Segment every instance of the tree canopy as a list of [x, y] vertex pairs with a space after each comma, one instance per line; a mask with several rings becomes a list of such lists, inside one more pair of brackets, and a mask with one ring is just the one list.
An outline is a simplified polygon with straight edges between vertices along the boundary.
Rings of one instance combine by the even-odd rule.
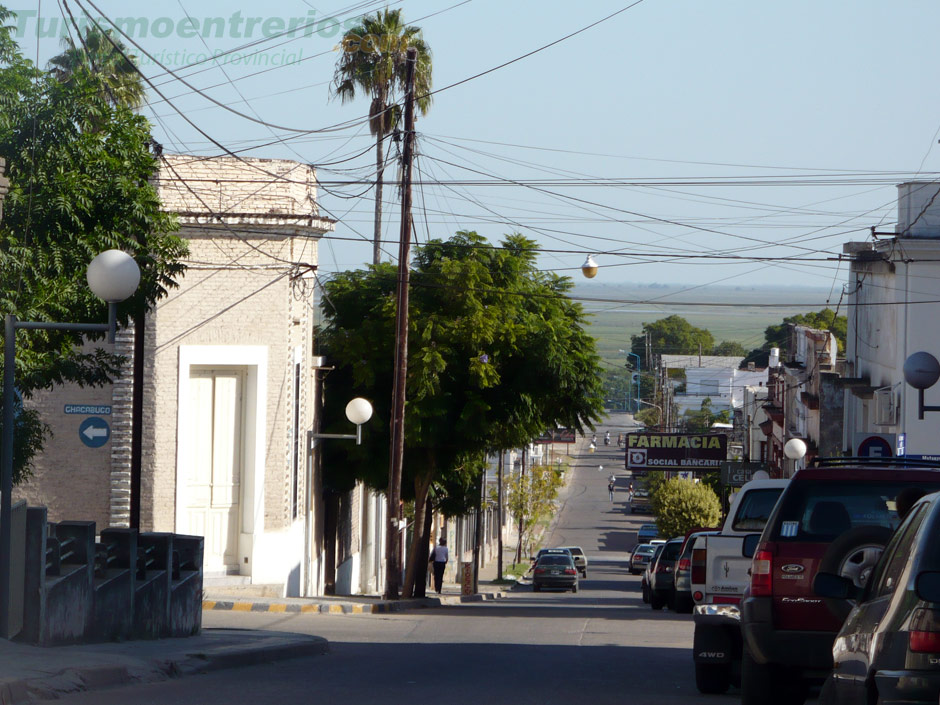
[[[103, 249], [123, 249], [134, 256], [141, 268], [141, 283], [136, 295], [119, 306], [119, 321], [124, 324], [134, 312], [151, 307], [174, 283], [183, 268], [179, 261], [186, 251], [185, 243], [175, 235], [175, 220], [161, 211], [156, 192], [149, 182], [157, 163], [146, 147], [150, 140], [149, 123], [124, 105], [113, 105], [104, 97], [99, 74], [81, 71], [64, 83], [37, 68], [19, 52], [8, 23], [13, 14], [0, 7], [0, 115], [0, 155], [6, 159], [10, 186], [0, 227], [0, 314], [12, 313], [22, 320], [93, 323], [107, 321], [107, 307], [89, 291], [85, 278], [86, 266]], [[17, 391], [26, 399], [34, 392], [66, 381], [88, 386], [109, 383], [122, 360], [100, 350], [88, 353], [75, 347], [82, 340], [74, 334], [34, 330], [17, 337]], [[41, 449], [43, 430], [32, 427], [31, 443], [16, 447], [16, 481], [23, 480], [31, 457]], [[26, 412], [19, 415], [17, 434], [24, 430], [18, 426], [30, 418]]]
[[432, 100], [432, 55], [419, 27], [405, 24], [401, 9], [386, 9], [363, 17], [359, 24], [349, 29], [343, 36], [333, 82], [333, 93], [344, 103], [363, 95], [370, 98], [369, 118], [370, 132], [376, 139], [376, 184], [374, 226], [373, 263], [378, 264], [381, 259], [381, 238], [383, 177], [385, 164], [384, 140], [396, 127], [400, 117], [400, 102], [406, 87], [407, 66], [406, 61], [408, 47], [416, 50], [415, 82], [416, 106], [422, 115], [427, 113]]
[[[461, 231], [446, 241], [434, 240], [416, 249], [411, 287], [403, 497], [415, 500], [416, 523], [420, 524], [426, 493], [433, 482], [437, 500], [449, 489], [474, 486], [458, 479], [485, 450], [511, 448], [527, 442], [550, 427], [564, 426], [583, 431], [599, 420], [603, 407], [603, 391], [594, 339], [586, 332], [586, 317], [580, 305], [566, 296], [572, 287], [571, 279], [536, 269], [536, 244], [520, 235], [509, 235], [495, 248], [475, 232]], [[351, 488], [357, 479], [384, 490], [388, 478], [389, 419], [392, 384], [397, 270], [385, 263], [338, 274], [326, 284], [322, 307], [325, 324], [318, 338], [334, 370], [327, 379], [325, 418], [342, 427], [342, 408], [352, 395], [372, 399], [376, 411], [362, 446], [325, 445], [324, 483], [337, 492]]]
[[820, 330], [827, 330], [835, 335], [837, 343], [839, 356], [844, 354], [847, 334], [847, 317], [838, 315], [834, 310], [826, 308], [816, 312], [811, 312], [804, 314], [798, 314], [784, 318], [781, 323], [768, 326], [765, 330], [765, 340], [762, 346], [751, 351], [747, 355], [743, 365], [753, 361], [758, 366], [767, 366], [770, 349], [774, 347], [786, 350], [788, 343], [789, 325], [801, 325]]
[[704, 483], [677, 478], [673, 478], [657, 484], [651, 491], [651, 503], [661, 535], [669, 537], [682, 536], [693, 528], [717, 526], [721, 516], [720, 501], [714, 491]]
[[631, 336], [631, 351], [645, 358], [645, 347], [648, 336], [651, 349], [656, 354], [710, 354], [716, 344], [710, 331], [693, 326], [685, 319], [678, 315], [672, 315], [652, 323], [643, 323], [643, 334]]

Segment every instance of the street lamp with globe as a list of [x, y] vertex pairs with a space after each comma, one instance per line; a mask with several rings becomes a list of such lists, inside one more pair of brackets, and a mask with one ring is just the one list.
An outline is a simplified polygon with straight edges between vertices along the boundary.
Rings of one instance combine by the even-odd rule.
[[85, 277], [92, 292], [108, 304], [108, 324], [19, 321], [14, 314], [6, 314], [5, 319], [3, 385], [2, 436], [0, 440], [0, 638], [10, 639], [10, 611], [12, 544], [12, 493], [15, 387], [15, 336], [17, 330], [51, 330], [78, 333], [107, 333], [109, 344], [114, 342], [116, 327], [116, 308], [118, 303], [130, 297], [137, 289], [140, 279], [140, 270], [135, 260], [128, 254], [120, 250], [108, 250], [96, 256], [88, 266]]
[[918, 390], [918, 419], [923, 421], [925, 412], [931, 412], [940, 411], [940, 405], [925, 406], [924, 401], [924, 391], [934, 385], [940, 378], [940, 363], [934, 355], [924, 351], [912, 353], [906, 360], [903, 366], [903, 372], [906, 382], [912, 387]]

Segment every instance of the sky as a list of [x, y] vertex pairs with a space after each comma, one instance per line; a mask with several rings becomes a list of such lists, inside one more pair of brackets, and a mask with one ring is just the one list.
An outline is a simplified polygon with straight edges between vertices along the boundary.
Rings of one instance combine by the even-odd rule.
[[[335, 233], [323, 239], [319, 259], [321, 273], [358, 268], [371, 260], [374, 141], [363, 122], [369, 99], [342, 104], [330, 94], [340, 32], [364, 12], [401, 7], [406, 20], [420, 26], [433, 52], [434, 99], [429, 112], [419, 118], [415, 226], [417, 242], [446, 237], [459, 229], [475, 230], [496, 244], [506, 232], [523, 232], [543, 248], [538, 266], [580, 279], [580, 265], [591, 252], [601, 267], [595, 283], [678, 283], [692, 288], [710, 284], [819, 288], [839, 296], [848, 268], [837, 260], [844, 242], [870, 239], [870, 230], [893, 232], [898, 182], [934, 179], [940, 174], [940, 93], [938, 89], [940, 4], [932, 0], [789, 0], [785, 2], [670, 0], [559, 2], [552, 0], [364, 0], [270, 0], [266, 3], [206, 0], [67, 0], [78, 21], [83, 10], [131, 25], [142, 71], [170, 101], [150, 90], [144, 112], [154, 123], [154, 135], [167, 151], [222, 155], [218, 144], [245, 156], [293, 159], [318, 166], [323, 212], [338, 220]], [[60, 50], [63, 0], [0, 0], [20, 14], [19, 39], [24, 52], [42, 65]], [[389, 260], [397, 256], [399, 189], [386, 186], [385, 249]], [[289, 27], [295, 17], [293, 38], [265, 36]], [[387, 182], [398, 178], [394, 160], [385, 172]], [[236, 51], [195, 65], [209, 53]], [[689, 300], [688, 288], [679, 286], [672, 295]]]

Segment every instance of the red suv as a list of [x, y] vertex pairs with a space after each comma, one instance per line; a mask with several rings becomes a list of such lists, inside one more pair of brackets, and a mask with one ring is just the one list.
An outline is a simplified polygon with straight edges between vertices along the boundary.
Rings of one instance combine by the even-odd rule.
[[894, 500], [906, 487], [915, 486], [930, 492], [940, 490], [940, 468], [927, 469], [924, 463], [905, 463], [903, 459], [838, 458], [818, 461], [819, 466], [798, 471], [784, 490], [758, 541], [745, 541], [757, 547], [753, 554], [750, 587], [742, 603], [741, 625], [744, 644], [741, 677], [742, 705], [790, 705], [804, 702], [810, 685], [823, 682], [831, 669], [833, 641], [851, 605], [843, 601], [818, 597], [812, 590], [814, 575], [820, 571], [843, 575], [862, 587], [899, 521]]

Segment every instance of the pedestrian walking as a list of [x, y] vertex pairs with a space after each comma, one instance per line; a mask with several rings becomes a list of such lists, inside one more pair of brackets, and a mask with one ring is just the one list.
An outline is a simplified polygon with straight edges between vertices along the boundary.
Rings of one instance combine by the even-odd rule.
[[442, 537], [438, 546], [433, 549], [431, 559], [433, 566], [434, 586], [437, 593], [441, 594], [444, 573], [449, 556], [446, 539]]
[[609, 481], [608, 484], [609, 497], [611, 502], [613, 501], [614, 495], [614, 488], [615, 486], [613, 481]]

